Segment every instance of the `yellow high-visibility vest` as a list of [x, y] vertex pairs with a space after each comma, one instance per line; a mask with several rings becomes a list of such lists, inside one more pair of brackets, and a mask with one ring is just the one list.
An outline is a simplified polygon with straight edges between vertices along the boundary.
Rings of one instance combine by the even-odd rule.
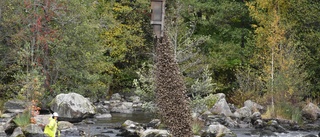
[[[50, 137], [55, 137], [56, 131], [57, 133], [58, 124], [56, 120], [51, 117], [49, 118], [50, 120], [49, 124], [46, 125], [44, 131], [44, 133]], [[61, 136], [59, 134], [58, 132], [58, 136]]]

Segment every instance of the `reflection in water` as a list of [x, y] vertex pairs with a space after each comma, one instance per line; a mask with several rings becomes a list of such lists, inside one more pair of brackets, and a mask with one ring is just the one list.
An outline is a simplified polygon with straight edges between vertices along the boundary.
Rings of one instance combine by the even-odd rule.
[[112, 115], [112, 118], [96, 121], [99, 123], [121, 123], [121, 124], [127, 120], [129, 120], [140, 123], [146, 123], [150, 122], [153, 118], [156, 118], [155, 114], [151, 113], [137, 112], [130, 114], [114, 113], [110, 114]]

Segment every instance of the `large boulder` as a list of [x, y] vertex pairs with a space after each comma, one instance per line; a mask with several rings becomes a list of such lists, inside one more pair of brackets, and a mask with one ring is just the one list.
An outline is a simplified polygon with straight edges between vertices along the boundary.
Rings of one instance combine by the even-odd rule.
[[143, 125], [137, 122], [132, 121], [130, 120], [126, 120], [121, 126], [122, 129], [121, 130], [122, 134], [121, 132], [121, 136], [130, 137], [140, 137], [141, 132], [140, 134], [140, 132], [144, 130]]
[[45, 135], [43, 131], [40, 126], [39, 126], [35, 124], [30, 124], [26, 126], [24, 130], [26, 136], [29, 137], [45, 137]]
[[92, 117], [95, 115], [95, 108], [91, 102], [86, 98], [85, 99], [82, 95], [75, 93], [70, 93], [68, 94], [60, 94], [58, 95], [52, 100], [50, 108], [55, 112], [57, 112], [59, 115], [59, 119], [62, 120], [73, 122], [78, 122], [85, 118]]
[[310, 120], [312, 121], [317, 120], [318, 117], [320, 117], [320, 108], [316, 105], [310, 102], [310, 103], [305, 106], [302, 111], [302, 115], [306, 120]]
[[224, 114], [224, 115], [229, 117], [230, 116], [234, 116], [230, 109], [230, 108], [225, 98], [225, 95], [222, 93], [218, 93], [220, 94], [215, 94], [218, 96], [218, 100], [215, 104], [210, 110], [212, 113], [213, 114]]
[[143, 137], [172, 137], [172, 136], [167, 130], [155, 129], [148, 129], [144, 131], [143, 130], [140, 136]]
[[241, 119], [245, 118], [249, 118], [251, 115], [252, 114], [250, 108], [246, 107], [242, 107], [242, 108], [236, 110], [234, 114], [235, 116], [236, 117]]
[[20, 113], [24, 111], [24, 109], [31, 105], [31, 103], [30, 102], [26, 102], [21, 100], [15, 99], [7, 101], [4, 105], [4, 112], [16, 113]]
[[249, 108], [250, 109], [252, 113], [259, 111], [260, 113], [264, 113], [266, 111], [265, 107], [264, 107], [259, 104], [257, 104], [257, 103], [250, 100], [246, 100], [244, 103], [244, 106]]
[[53, 116], [49, 114], [50, 115], [36, 115], [34, 118], [36, 122], [36, 124], [41, 125], [43, 125], [42, 129], [43, 127], [44, 129], [44, 125], [48, 124], [50, 122], [50, 118]]
[[210, 125], [209, 125], [203, 134], [209, 135], [212, 134], [216, 134], [214, 135], [218, 137], [221, 136], [231, 136], [229, 137], [233, 136], [236, 137], [236, 134], [232, 132], [229, 128], [225, 127], [225, 126], [218, 123], [214, 123]]
[[133, 107], [133, 103], [131, 102], [120, 102], [118, 103], [112, 104], [111, 107], [112, 107], [110, 111], [113, 113], [132, 113], [134, 111]]

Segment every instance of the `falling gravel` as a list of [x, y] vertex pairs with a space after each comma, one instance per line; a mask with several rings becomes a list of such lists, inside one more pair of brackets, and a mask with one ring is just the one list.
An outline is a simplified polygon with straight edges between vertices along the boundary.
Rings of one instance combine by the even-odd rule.
[[159, 113], [162, 119], [171, 132], [174, 137], [193, 137], [191, 125], [191, 119], [192, 121], [189, 105], [189, 100], [185, 94], [186, 90], [186, 87], [183, 80], [177, 63], [174, 57], [174, 53], [166, 37], [164, 37], [162, 41], [158, 40], [156, 44], [156, 91], [157, 105], [159, 109]]

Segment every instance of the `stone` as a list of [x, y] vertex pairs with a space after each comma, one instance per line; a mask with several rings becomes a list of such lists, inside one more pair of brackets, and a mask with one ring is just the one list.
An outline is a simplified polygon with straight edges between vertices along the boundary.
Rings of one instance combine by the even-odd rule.
[[24, 136], [24, 134], [21, 128], [22, 127], [18, 127], [16, 128], [15, 128], [11, 136], [9, 137], [13, 137]]
[[58, 129], [60, 130], [64, 130], [73, 128], [75, 126], [73, 124], [67, 121], [59, 121], [58, 124]]
[[161, 123], [160, 119], [154, 119], [150, 121], [146, 126], [148, 128], [150, 128], [157, 129]]
[[229, 107], [228, 103], [227, 103], [225, 98], [221, 98], [210, 110], [213, 114], [225, 114], [223, 115], [230, 117], [228, 116], [232, 116], [234, 115], [231, 111]]
[[15, 113], [5, 113], [1, 115], [1, 118], [9, 118], [14, 117]]
[[50, 114], [48, 115], [37, 115], [34, 117], [37, 124], [44, 125], [48, 124], [50, 122], [50, 118], [53, 116]]
[[78, 122], [85, 118], [93, 117], [94, 114], [95, 116], [95, 108], [91, 102], [86, 98], [85, 99], [82, 95], [75, 93], [71, 93], [67, 94], [60, 94], [58, 95], [52, 100], [50, 108], [55, 112], [57, 112], [59, 115], [59, 119], [62, 120], [69, 121], [73, 122], [78, 121]]
[[123, 102], [119, 105], [115, 106], [112, 107], [110, 111], [113, 113], [132, 113], [134, 111], [133, 107], [133, 103], [131, 102]]
[[257, 103], [250, 100], [246, 100], [244, 103], [244, 106], [249, 108], [250, 109], [252, 113], [258, 111], [261, 113], [264, 113], [266, 110], [264, 107], [259, 104], [257, 104]]
[[105, 106], [101, 104], [97, 104], [99, 105], [96, 105], [96, 113], [107, 114], [105, 113], [110, 113], [109, 109], [108, 111], [108, 106], [107, 105]]
[[222, 125], [218, 123], [214, 123], [210, 125], [209, 125], [207, 129], [206, 128], [206, 133], [216, 134], [216, 136], [226, 135], [227, 136], [236, 136], [236, 134], [234, 133], [229, 129], [223, 125]]
[[26, 107], [31, 105], [30, 101], [29, 103], [21, 100], [15, 99], [7, 101], [4, 105], [4, 112], [17, 113], [22, 113]]
[[2, 125], [0, 125], [0, 136], [3, 137], [1, 136], [6, 137], [7, 136], [5, 130], [4, 126]]
[[32, 136], [38, 137], [42, 137], [42, 136], [44, 137], [45, 133], [44, 135], [43, 131], [40, 126], [39, 126], [35, 124], [30, 124], [26, 126], [24, 130], [26, 135], [26, 136], [30, 136], [34, 137]]
[[118, 93], [116, 93], [112, 95], [110, 99], [111, 100], [121, 100], [122, 98], [120, 94]]
[[109, 113], [110, 114], [99, 114], [94, 116], [95, 118], [100, 119], [107, 119], [112, 117], [113, 116]]
[[305, 120], [310, 120], [314, 121], [318, 119], [319, 116], [320, 118], [320, 108], [316, 105], [310, 102], [311, 103], [309, 103], [303, 108], [302, 113], [303, 118], [307, 119]]
[[130, 120], [126, 120], [122, 125], [121, 128], [122, 126], [122, 131], [121, 136], [135, 137], [139, 137], [140, 136], [140, 132], [143, 130], [144, 130], [142, 126], [140, 125], [141, 124]]
[[243, 107], [239, 109], [236, 110], [234, 114], [235, 116], [236, 117], [242, 119], [248, 117], [252, 116], [251, 115], [251, 109], [245, 106], [246, 107]]
[[167, 130], [155, 129], [148, 129], [144, 131], [143, 131], [140, 136], [143, 137], [172, 137], [172, 136]]
[[138, 103], [141, 102], [140, 97], [138, 96], [130, 96], [128, 100], [129, 101], [134, 103]]
[[255, 112], [249, 117], [253, 120], [251, 121], [255, 121], [262, 118], [261, 115], [261, 113], [259, 112]]

